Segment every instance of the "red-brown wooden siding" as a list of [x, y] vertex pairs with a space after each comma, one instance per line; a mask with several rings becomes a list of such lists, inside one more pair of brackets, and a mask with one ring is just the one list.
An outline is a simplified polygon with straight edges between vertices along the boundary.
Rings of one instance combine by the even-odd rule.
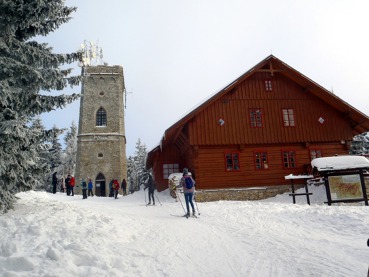
[[[229, 148], [217, 147], [202, 147], [198, 153], [197, 162], [199, 165], [196, 169], [195, 176], [198, 189], [228, 188], [266, 186], [274, 185], [289, 184], [283, 177], [290, 174], [301, 174], [305, 173], [304, 165], [311, 163], [310, 158], [309, 147], [297, 146], [277, 145], [279, 146], [260, 146], [248, 147], [241, 151], [237, 148], [227, 147]], [[310, 145], [310, 148], [321, 149], [324, 156], [332, 156], [336, 154], [347, 154], [347, 149], [345, 145], [337, 144], [328, 144]], [[227, 152], [238, 152], [240, 160], [240, 171], [227, 171], [225, 166], [224, 153]], [[283, 169], [281, 150], [293, 150], [296, 154], [296, 160], [297, 168]], [[254, 151], [265, 151], [268, 155], [268, 169], [262, 170], [255, 170], [254, 157]]]
[[169, 164], [178, 163], [180, 168], [183, 168], [183, 163], [184, 163], [181, 159], [179, 151], [176, 149], [174, 145], [171, 146], [166, 148], [166, 151], [162, 152], [158, 149], [158, 158], [155, 159], [153, 166], [154, 176], [158, 191], [160, 191], [164, 190], [168, 188], [168, 180], [163, 178], [163, 164]]
[[[181, 158], [177, 155], [177, 160], [173, 155], [170, 160], [166, 159], [157, 159], [153, 167], [158, 190], [161, 191], [167, 189], [168, 180], [163, 178], [162, 164], [167, 163], [180, 163], [180, 172], [184, 167], [188, 167], [195, 177], [198, 189], [229, 188], [289, 184], [289, 182], [284, 180], [284, 176], [291, 174], [305, 174], [305, 164], [310, 164], [310, 149], [318, 149], [322, 151], [323, 156], [329, 156], [347, 154], [347, 146], [339, 143], [322, 143], [320, 144], [309, 144], [307, 147], [299, 145], [277, 145], [273, 146], [267, 145], [252, 145], [248, 146], [241, 151], [238, 147], [231, 146], [219, 147], [202, 147], [198, 150], [196, 155], [191, 151]], [[235, 152], [239, 153], [240, 163], [240, 171], [227, 171], [225, 165], [224, 152]], [[282, 150], [293, 150], [296, 154], [296, 161], [297, 167], [292, 169], [283, 169]], [[261, 152], [259, 151], [267, 152], [269, 168], [264, 170], [255, 170], [254, 157], [254, 152]], [[183, 157], [186, 161], [181, 161]], [[177, 150], [173, 149], [174, 153]]]
[[[228, 93], [199, 113], [189, 124], [190, 145], [201, 145], [264, 144], [273, 143], [326, 142], [352, 139], [352, 130], [348, 120], [341, 114], [319, 99], [306, 92], [300, 87], [281, 76], [273, 78], [273, 89], [270, 93], [264, 90], [264, 80], [269, 76], [262, 73], [257, 73], [239, 85], [233, 93]], [[250, 128], [249, 108], [261, 108], [263, 115], [263, 128]], [[294, 110], [296, 127], [283, 127], [282, 112], [283, 108], [290, 108]], [[222, 127], [217, 123], [220, 118], [226, 122]], [[322, 125], [318, 120], [321, 116], [325, 120]]]

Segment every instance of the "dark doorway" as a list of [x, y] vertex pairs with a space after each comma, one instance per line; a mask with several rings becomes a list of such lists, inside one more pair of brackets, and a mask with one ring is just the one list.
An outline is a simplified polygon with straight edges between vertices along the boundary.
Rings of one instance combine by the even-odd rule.
[[96, 184], [95, 189], [95, 194], [96, 196], [100, 196], [105, 197], [105, 189], [106, 183], [104, 175], [100, 173], [96, 178], [95, 183]]

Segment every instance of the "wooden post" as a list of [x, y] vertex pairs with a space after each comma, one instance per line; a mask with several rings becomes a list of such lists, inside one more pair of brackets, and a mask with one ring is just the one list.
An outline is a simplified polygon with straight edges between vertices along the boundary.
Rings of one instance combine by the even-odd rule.
[[291, 187], [292, 191], [293, 203], [296, 204], [295, 194], [294, 185], [293, 179], [291, 179]]
[[305, 182], [305, 187], [307, 202], [309, 206], [310, 204], [310, 202], [308, 189], [307, 182]]

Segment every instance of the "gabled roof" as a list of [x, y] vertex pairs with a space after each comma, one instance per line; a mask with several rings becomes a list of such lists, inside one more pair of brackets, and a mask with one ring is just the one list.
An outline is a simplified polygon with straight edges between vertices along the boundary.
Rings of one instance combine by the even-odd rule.
[[190, 112], [167, 129], [164, 133], [161, 143], [162, 147], [175, 140], [180, 133], [185, 124], [191, 120], [196, 115], [211, 104], [230, 91], [236, 86], [248, 78], [253, 74], [257, 72], [268, 72], [272, 74], [277, 73], [281, 74], [292, 80], [304, 88], [306, 92], [310, 93], [328, 104], [351, 119], [352, 129], [358, 134], [369, 131], [369, 118], [365, 115], [332, 93], [310, 79], [274, 56], [270, 55], [238, 78], [208, 99]]

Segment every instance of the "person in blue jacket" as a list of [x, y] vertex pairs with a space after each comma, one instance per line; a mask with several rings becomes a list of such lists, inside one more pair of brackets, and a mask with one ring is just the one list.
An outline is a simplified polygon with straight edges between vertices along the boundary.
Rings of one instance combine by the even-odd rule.
[[94, 196], [93, 191], [93, 184], [91, 179], [89, 179], [88, 186], [88, 196], [92, 196], [93, 197]]
[[[191, 175], [190, 177], [187, 167], [186, 169], [185, 167], [183, 170], [183, 176], [180, 181], [180, 184], [183, 188], [183, 190], [185, 198], [186, 206], [187, 210], [187, 214], [184, 216], [190, 216], [190, 212], [189, 205], [191, 205], [193, 214], [195, 217], [195, 210], [193, 202], [193, 197], [195, 189], [195, 182]], [[186, 181], [187, 178], [191, 179], [189, 180], [192, 185], [192, 186], [193, 187], [189, 188]]]

